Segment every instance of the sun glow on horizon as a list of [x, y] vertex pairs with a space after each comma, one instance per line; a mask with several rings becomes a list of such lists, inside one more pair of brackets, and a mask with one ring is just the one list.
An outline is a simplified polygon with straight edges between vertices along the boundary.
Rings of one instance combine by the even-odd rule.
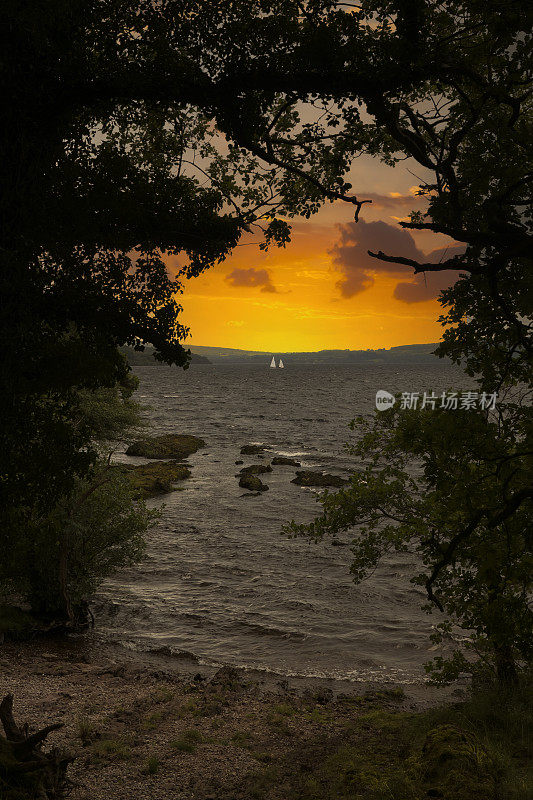
[[410, 173], [401, 176], [397, 170], [386, 181], [374, 164], [372, 170], [373, 182], [381, 191], [384, 183], [388, 190], [382, 194], [371, 194], [373, 204], [364, 206], [364, 219], [354, 227], [352, 209], [341, 202], [326, 205], [310, 220], [294, 219], [292, 241], [284, 248], [272, 247], [267, 253], [261, 251], [250, 235], [225, 262], [186, 282], [179, 301], [183, 308], [182, 321], [191, 329], [184, 346], [213, 346], [270, 352], [313, 351], [324, 349], [371, 349], [409, 344], [435, 342], [441, 340], [443, 329], [437, 319], [443, 311], [436, 298], [440, 289], [438, 272], [414, 278], [412, 268], [371, 260], [366, 249], [382, 249], [396, 254], [407, 246], [411, 258], [454, 245], [445, 237], [407, 232], [396, 224], [414, 207], [422, 207]]

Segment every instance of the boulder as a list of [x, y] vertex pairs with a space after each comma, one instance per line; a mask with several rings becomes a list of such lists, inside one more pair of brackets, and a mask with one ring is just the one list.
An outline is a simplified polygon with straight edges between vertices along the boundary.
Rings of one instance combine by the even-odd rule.
[[170, 492], [174, 490], [173, 483], [189, 477], [191, 473], [187, 466], [173, 461], [158, 461], [150, 464], [134, 465], [116, 464], [115, 469], [126, 475], [139, 497], [145, 498]]
[[235, 465], [240, 465], [244, 463], [243, 460], [236, 460], [235, 463]]
[[209, 680], [209, 687], [217, 690], [235, 690], [245, 686], [241, 673], [236, 668], [229, 666], [224, 666], [217, 671]]
[[196, 436], [173, 434], [166, 435], [152, 437], [132, 443], [126, 450], [126, 455], [137, 456], [152, 459], [159, 459], [166, 458], [180, 460], [194, 453], [202, 447], [205, 447], [205, 442]]
[[241, 455], [256, 455], [264, 451], [264, 447], [261, 445], [244, 445], [240, 451]]
[[300, 467], [301, 463], [292, 458], [281, 456], [276, 456], [271, 460], [272, 465], [284, 465], [289, 466]]
[[256, 492], [261, 492], [266, 491], [270, 488], [267, 485], [263, 484], [261, 480], [254, 474], [245, 474], [240, 477], [239, 484], [240, 487]]
[[268, 464], [253, 464], [248, 466], [241, 469], [239, 474], [250, 474], [254, 475], [272, 472], [272, 467]]
[[337, 476], [329, 474], [312, 471], [297, 471], [296, 476], [291, 482], [301, 486], [312, 487], [333, 487], [338, 488], [347, 484], [347, 480]]

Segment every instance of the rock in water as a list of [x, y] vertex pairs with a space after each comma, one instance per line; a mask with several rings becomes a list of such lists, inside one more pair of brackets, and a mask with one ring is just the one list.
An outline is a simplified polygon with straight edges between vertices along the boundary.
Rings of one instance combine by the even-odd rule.
[[132, 443], [126, 450], [127, 455], [144, 457], [151, 459], [160, 459], [165, 458], [178, 459], [182, 459], [194, 453], [199, 449], [205, 446], [205, 442], [196, 436], [173, 434], [152, 437]]
[[347, 480], [340, 477], [329, 474], [311, 471], [297, 471], [296, 476], [291, 482], [301, 486], [312, 487], [333, 487], [338, 488], [347, 484]]
[[269, 464], [263, 465], [265, 464], [254, 464], [249, 466], [245, 467], [240, 470], [240, 474], [261, 474], [265, 473], [272, 472], [272, 468]]
[[276, 456], [271, 460], [272, 465], [284, 465], [289, 466], [300, 467], [301, 463], [292, 458], [281, 456]]
[[190, 476], [191, 472], [184, 464], [180, 464], [174, 461], [158, 461], [150, 464], [134, 465], [115, 465], [114, 469], [126, 475], [139, 496], [145, 498], [173, 491], [173, 484]]
[[270, 488], [262, 482], [256, 475], [247, 473], [240, 477], [239, 484], [240, 487], [256, 492], [261, 492], [266, 491]]
[[256, 455], [264, 451], [264, 447], [261, 445], [244, 445], [240, 451], [241, 455]]

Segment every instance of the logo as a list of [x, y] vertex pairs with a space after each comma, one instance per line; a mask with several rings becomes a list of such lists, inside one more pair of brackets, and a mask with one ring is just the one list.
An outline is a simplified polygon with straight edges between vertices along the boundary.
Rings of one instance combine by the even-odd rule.
[[395, 397], [387, 391], [383, 390], [378, 390], [376, 394], [375, 403], [377, 411], [382, 411], [386, 410], [394, 405], [395, 401]]

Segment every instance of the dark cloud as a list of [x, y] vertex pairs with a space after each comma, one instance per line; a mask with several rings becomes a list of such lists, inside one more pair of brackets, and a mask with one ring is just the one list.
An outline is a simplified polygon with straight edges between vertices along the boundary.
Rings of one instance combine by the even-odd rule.
[[343, 278], [338, 281], [337, 285], [343, 297], [349, 298], [373, 285], [375, 279], [371, 273], [380, 272], [393, 273], [401, 275], [405, 274], [405, 268], [400, 266], [379, 261], [368, 256], [368, 250], [382, 250], [388, 253], [399, 253], [405, 257], [417, 259], [422, 255], [410, 234], [404, 230], [381, 221], [368, 223], [361, 219], [358, 223], [350, 223], [340, 226], [340, 239], [331, 250], [334, 263], [343, 274]]
[[457, 278], [457, 272], [448, 270], [441, 273], [430, 273], [414, 275], [410, 268], [402, 265], [381, 261], [368, 255], [368, 250], [375, 252], [380, 250], [388, 254], [400, 256], [418, 261], [435, 263], [462, 252], [464, 248], [457, 246], [435, 250], [428, 254], [418, 248], [412, 236], [407, 230], [382, 222], [367, 222], [361, 220], [357, 223], [350, 223], [340, 226], [340, 238], [330, 252], [334, 263], [344, 276], [336, 283], [342, 296], [346, 298], [352, 297], [373, 285], [375, 273], [384, 273], [409, 278], [397, 284], [394, 293], [394, 298], [408, 303], [424, 301], [438, 297], [441, 290], [451, 285]]
[[235, 287], [261, 287], [262, 292], [276, 293], [277, 291], [271, 280], [270, 274], [266, 269], [244, 268], [237, 268], [227, 275], [225, 280], [231, 285]]
[[[437, 298], [442, 290], [448, 288], [457, 280], [459, 273], [453, 270], [445, 270], [441, 272], [429, 272], [412, 275], [410, 281], [400, 282], [396, 285], [393, 295], [396, 299], [406, 303], [415, 303]], [[447, 248], [441, 248], [424, 255], [424, 262], [436, 263], [463, 253], [465, 248], [459, 245]]]

